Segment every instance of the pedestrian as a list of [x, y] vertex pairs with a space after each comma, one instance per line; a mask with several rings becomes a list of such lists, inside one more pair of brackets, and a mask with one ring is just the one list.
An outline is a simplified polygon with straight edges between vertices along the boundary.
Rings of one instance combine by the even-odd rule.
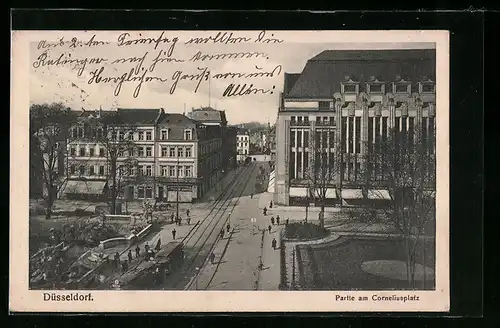
[[288, 225], [289, 223], [289, 218], [287, 218], [285, 224]]
[[268, 228], [269, 233], [271, 233], [272, 227], [273, 226], [269, 225]]
[[267, 213], [267, 209], [265, 206], [263, 210], [263, 214], [265, 217]]
[[222, 229], [220, 233], [221, 239], [225, 238], [224, 237], [224, 229]]
[[188, 208], [186, 212], [187, 216], [188, 218], [190, 214], [190, 210]]
[[279, 214], [276, 218], [277, 225], [279, 226], [280, 224], [280, 219]]
[[271, 202], [270, 200], [270, 208], [272, 208], [273, 204], [272, 200]]
[[174, 217], [175, 217], [173, 213], [172, 212], [171, 219], [171, 223], [174, 223]]
[[159, 238], [157, 243], [155, 247], [155, 250], [158, 252], [161, 248], [161, 238]]
[[187, 219], [187, 224], [190, 225], [191, 218], [188, 216]]
[[253, 200], [253, 193], [251, 193], [251, 197]]
[[118, 269], [120, 264], [120, 255], [117, 251], [114, 256], [115, 267]]
[[128, 253], [128, 259], [131, 263], [132, 259], [132, 250], [129, 250]]
[[211, 264], [215, 264], [215, 254], [212, 252], [210, 255], [210, 260]]
[[227, 227], [227, 231], [229, 234], [230, 228], [230, 223], [227, 223], [226, 229]]
[[274, 225], [275, 224], [275, 220], [273, 216], [271, 218], [271, 224]]
[[181, 219], [179, 216], [178, 221], [178, 225], [181, 226]]
[[175, 240], [176, 234], [176, 230], [174, 229], [173, 228], [172, 233], [173, 240]]
[[144, 247], [146, 252], [148, 252], [150, 248], [150, 247], [147, 242], [146, 245]]
[[276, 250], [277, 242], [275, 238], [273, 238], [272, 242], [272, 246], [273, 250]]
[[140, 248], [138, 244], [135, 249], [136, 258], [138, 258], [140, 255]]

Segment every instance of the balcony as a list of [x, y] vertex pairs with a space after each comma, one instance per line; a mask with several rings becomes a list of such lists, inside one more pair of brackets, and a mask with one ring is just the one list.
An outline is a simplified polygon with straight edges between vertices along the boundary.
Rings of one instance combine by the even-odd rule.
[[310, 122], [308, 121], [290, 121], [290, 126], [293, 127], [308, 127], [310, 126]]

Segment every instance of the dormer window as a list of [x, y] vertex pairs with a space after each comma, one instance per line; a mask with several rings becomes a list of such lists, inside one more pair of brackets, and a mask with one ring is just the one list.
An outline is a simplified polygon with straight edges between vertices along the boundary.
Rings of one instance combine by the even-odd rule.
[[187, 140], [191, 140], [192, 138], [192, 133], [191, 129], [187, 129], [189, 130], [185, 130], [184, 133], [184, 139]]
[[422, 93], [435, 93], [435, 84], [433, 81], [429, 80], [428, 81], [422, 82], [419, 83], [419, 92]]
[[169, 138], [168, 129], [162, 129], [161, 132], [161, 140], [167, 140]]
[[393, 93], [411, 93], [411, 83], [403, 80], [401, 80], [393, 84]]
[[344, 93], [352, 93], [356, 94], [359, 93], [359, 83], [356, 81], [350, 76], [345, 76], [344, 81], [341, 85], [341, 92]]

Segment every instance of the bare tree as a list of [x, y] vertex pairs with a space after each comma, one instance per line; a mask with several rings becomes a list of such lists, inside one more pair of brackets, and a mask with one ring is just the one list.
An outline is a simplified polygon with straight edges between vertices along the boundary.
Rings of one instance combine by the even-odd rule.
[[122, 120], [118, 112], [108, 113], [106, 115], [95, 118], [89, 118], [87, 122], [89, 123], [93, 132], [95, 140], [105, 151], [105, 155], [107, 163], [108, 193], [108, 200], [111, 214], [115, 214], [116, 210], [117, 200], [123, 192], [124, 187], [137, 172], [137, 161], [134, 156], [136, 151], [133, 139], [136, 128], [134, 124]]
[[71, 114], [70, 109], [59, 103], [52, 104], [35, 104], [30, 106], [30, 152], [37, 155], [32, 156], [33, 162], [29, 169], [32, 171], [31, 177], [38, 174], [42, 174], [43, 186], [43, 195], [46, 219], [50, 219], [54, 202], [66, 179], [64, 160], [66, 153], [66, 149], [65, 145], [69, 128], [75, 118]]
[[[390, 201], [388, 206], [382, 209], [383, 214], [391, 221], [402, 238], [405, 246], [406, 256], [407, 278], [410, 289], [415, 287], [415, 274], [417, 250], [419, 246], [425, 253], [425, 246], [422, 241], [426, 228], [435, 216], [435, 193], [436, 173], [434, 147], [435, 143], [434, 130], [424, 131], [420, 126], [410, 132], [390, 129], [387, 138], [376, 143], [367, 156], [368, 161], [366, 166], [364, 186], [366, 198], [370, 188], [375, 185], [375, 181], [382, 181], [390, 196]], [[371, 197], [376, 198], [382, 196], [372, 192]], [[425, 261], [423, 266], [425, 271]]]

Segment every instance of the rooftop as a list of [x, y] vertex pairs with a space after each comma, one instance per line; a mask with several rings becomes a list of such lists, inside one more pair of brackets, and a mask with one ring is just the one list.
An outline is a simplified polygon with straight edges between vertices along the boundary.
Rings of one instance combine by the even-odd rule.
[[347, 79], [362, 83], [369, 81], [374, 77], [381, 82], [392, 82], [400, 78], [415, 83], [427, 79], [435, 80], [435, 72], [436, 62], [434, 49], [410, 50], [326, 50], [308, 60], [301, 73], [285, 73], [284, 96], [288, 98], [331, 98], [333, 94], [340, 91], [341, 83]]
[[187, 113], [188, 117], [202, 123], [214, 123], [227, 124], [227, 120], [226, 118], [225, 111], [215, 109], [211, 107], [202, 107], [197, 109], [193, 108], [192, 111]]

